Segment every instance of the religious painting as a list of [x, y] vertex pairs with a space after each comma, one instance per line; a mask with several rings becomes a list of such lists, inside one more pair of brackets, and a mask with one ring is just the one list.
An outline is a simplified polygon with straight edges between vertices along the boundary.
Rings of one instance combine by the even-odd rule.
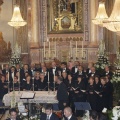
[[84, 29], [83, 31], [83, 24], [84, 26], [83, 19], [83, 0], [48, 0], [47, 3], [47, 25], [48, 33], [83, 33]]

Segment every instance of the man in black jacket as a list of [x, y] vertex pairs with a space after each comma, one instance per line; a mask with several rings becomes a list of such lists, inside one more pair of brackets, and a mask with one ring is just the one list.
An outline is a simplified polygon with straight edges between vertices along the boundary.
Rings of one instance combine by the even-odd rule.
[[63, 83], [63, 81], [62, 77], [58, 76], [57, 75], [55, 81], [58, 85], [59, 84], [57, 92], [57, 97], [59, 109], [61, 110], [65, 109], [63, 108], [66, 107], [68, 103], [68, 94], [66, 85]]
[[40, 116], [40, 120], [59, 120], [58, 116], [57, 115], [53, 113], [53, 109], [52, 104], [47, 104], [45, 108], [45, 113], [42, 113], [41, 118]]
[[22, 119], [18, 118], [16, 109], [15, 108], [11, 108], [13, 109], [10, 109], [9, 114], [10, 112], [10, 118], [6, 119], [7, 120], [20, 120]]
[[72, 113], [72, 109], [70, 107], [66, 107], [64, 110], [65, 120], [78, 120]]

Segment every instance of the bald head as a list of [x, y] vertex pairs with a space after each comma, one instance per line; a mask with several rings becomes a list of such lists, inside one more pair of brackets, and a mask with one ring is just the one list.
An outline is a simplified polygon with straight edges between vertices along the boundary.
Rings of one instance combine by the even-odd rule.
[[66, 107], [64, 110], [64, 114], [66, 118], [67, 116], [67, 118], [72, 115], [72, 109], [70, 107]]

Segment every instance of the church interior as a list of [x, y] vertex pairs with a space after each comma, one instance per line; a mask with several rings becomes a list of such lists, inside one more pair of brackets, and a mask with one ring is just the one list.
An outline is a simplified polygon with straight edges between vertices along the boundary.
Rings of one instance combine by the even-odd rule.
[[[57, 120], [120, 120], [120, 8], [119, 10], [120, 0], [0, 0], [0, 120], [53, 120], [52, 118], [42, 118], [43, 111], [47, 115], [47, 109], [53, 110], [51, 114], [55, 114], [59, 119], [53, 119]], [[12, 118], [12, 112], [16, 112], [20, 118]], [[20, 111], [24, 109], [26, 110], [24, 115]], [[54, 104], [58, 109], [54, 111]], [[51, 109], [49, 104], [53, 107]], [[92, 117], [96, 115], [96, 118]]]

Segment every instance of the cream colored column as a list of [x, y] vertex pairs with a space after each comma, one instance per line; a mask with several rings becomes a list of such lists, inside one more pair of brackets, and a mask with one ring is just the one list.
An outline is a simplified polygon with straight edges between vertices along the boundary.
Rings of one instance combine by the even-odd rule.
[[97, 39], [97, 33], [98, 35], [97, 30], [97, 26], [92, 23], [92, 19], [94, 19], [96, 15], [98, 6], [98, 1], [96, 0], [90, 0], [90, 39], [91, 43], [96, 43]]
[[32, 11], [31, 9], [32, 15], [31, 13], [32, 22], [31, 20], [32, 27], [31, 25], [32, 29], [32, 38], [30, 44], [31, 42], [31, 47], [38, 47], [39, 46], [38, 41], [39, 43], [39, 14], [38, 10], [39, 12], [38, 7], [39, 1], [37, 0], [31, 0], [31, 7]]

